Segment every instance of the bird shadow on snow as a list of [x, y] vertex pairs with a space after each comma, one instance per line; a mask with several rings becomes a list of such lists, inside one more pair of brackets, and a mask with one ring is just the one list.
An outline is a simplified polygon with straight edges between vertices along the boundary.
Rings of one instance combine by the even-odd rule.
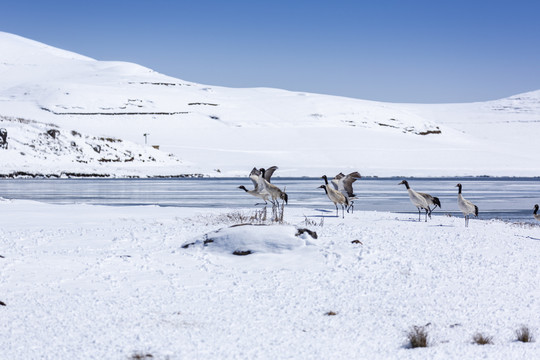
[[[416, 219], [411, 218], [407, 219], [403, 219], [395, 218], [396, 221], [403, 222], [422, 223], [427, 223], [423, 220], [419, 221]], [[435, 225], [428, 225], [428, 227], [455, 227], [455, 225], [446, 224], [439, 224]], [[432, 220], [428, 220], [428, 222], [430, 221]]]
[[415, 223], [422, 222], [426, 222], [424, 221], [419, 221], [415, 219], [411, 218], [407, 219], [403, 219], [395, 218], [396, 221], [403, 222], [411, 222]]
[[516, 235], [514, 236], [521, 237], [532, 240], [539, 241], [540, 241], [540, 238], [535, 238], [530, 236]]
[[314, 210], [326, 214], [319, 214], [309, 215], [305, 215], [305, 217], [310, 218], [332, 218], [341, 217], [336, 215], [335, 214], [335, 210], [318, 209], [314, 209]]

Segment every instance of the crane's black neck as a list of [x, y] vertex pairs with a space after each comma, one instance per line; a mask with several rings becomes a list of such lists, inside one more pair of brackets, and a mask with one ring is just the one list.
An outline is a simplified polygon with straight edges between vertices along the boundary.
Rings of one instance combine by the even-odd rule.
[[537, 215], [538, 209], [539, 211], [539, 206], [537, 205], [535, 205], [533, 214], [536, 215]]
[[326, 185], [328, 185], [328, 183], [329, 185], [328, 180], [326, 175], [323, 175], [322, 177], [324, 180]]

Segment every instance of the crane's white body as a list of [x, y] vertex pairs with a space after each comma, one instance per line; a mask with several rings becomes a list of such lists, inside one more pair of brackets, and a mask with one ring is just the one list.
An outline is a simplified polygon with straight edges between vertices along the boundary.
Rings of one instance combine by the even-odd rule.
[[[416, 192], [415, 190], [411, 189], [407, 181], [405, 179], [397, 185], [403, 184], [406, 186], [410, 200], [413, 205], [417, 207], [419, 214], [419, 222], [421, 219], [421, 209], [425, 210], [426, 214], [425, 221], [427, 222], [428, 215], [431, 217], [430, 201], [433, 202], [434, 197], [428, 194]], [[428, 200], [429, 196], [433, 199]]]
[[343, 213], [343, 217], [344, 219], [345, 206], [348, 206], [349, 204], [347, 197], [337, 190], [327, 184], [324, 184], [319, 187], [324, 188], [326, 193], [328, 197], [334, 204], [336, 208], [336, 216], [339, 216], [338, 204], [340, 204], [342, 208]]
[[462, 192], [462, 184], [458, 184], [455, 186], [459, 188], [458, 193], [458, 199], [457, 197], [458, 206], [463, 214], [464, 214], [465, 220], [465, 226], [468, 227], [470, 215], [473, 214], [478, 217], [478, 207], [470, 201], [464, 198], [461, 192]]

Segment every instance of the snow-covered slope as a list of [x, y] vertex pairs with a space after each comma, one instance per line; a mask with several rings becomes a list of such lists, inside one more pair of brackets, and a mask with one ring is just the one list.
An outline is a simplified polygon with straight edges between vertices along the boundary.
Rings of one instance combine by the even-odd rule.
[[[144, 176], [161, 175], [164, 166], [181, 170], [187, 167], [181, 165], [180, 160], [172, 154], [167, 154], [152, 147], [146, 147], [131, 142], [109, 137], [99, 137], [82, 134], [75, 130], [67, 131], [53, 124], [47, 124], [19, 118], [12, 118], [0, 116], [0, 124], [9, 130], [10, 137], [7, 149], [0, 151], [0, 159], [2, 159], [2, 170], [0, 174], [11, 177], [34, 176], [78, 177], [83, 176]], [[183, 176], [188, 175], [180, 172], [176, 176]], [[143, 166], [145, 171], [140, 171]]]
[[[334, 171], [359, 170], [362, 174], [383, 176], [394, 175], [540, 175], [534, 160], [534, 135], [540, 133], [540, 92], [534, 92], [496, 101], [482, 103], [431, 105], [386, 103], [266, 88], [238, 89], [203, 85], [172, 78], [134, 64], [120, 62], [98, 61], [0, 31], [0, 120], [0, 127], [8, 128], [11, 142], [17, 141], [3, 118], [16, 118], [56, 125], [61, 133], [75, 131], [92, 137], [115, 138], [144, 146], [146, 133], [149, 144], [158, 145], [171, 159], [148, 171], [146, 162], [132, 167], [132, 173], [151, 174], [205, 173], [212, 175], [243, 175], [254, 166], [280, 165], [280, 176], [315, 176]], [[15, 151], [0, 151], [0, 161], [13, 163], [12, 172], [24, 167], [31, 168], [34, 160], [29, 154], [14, 161]], [[66, 158], [61, 161], [63, 171], [80, 171], [80, 163]], [[49, 158], [39, 163], [44, 167], [60, 162]]]

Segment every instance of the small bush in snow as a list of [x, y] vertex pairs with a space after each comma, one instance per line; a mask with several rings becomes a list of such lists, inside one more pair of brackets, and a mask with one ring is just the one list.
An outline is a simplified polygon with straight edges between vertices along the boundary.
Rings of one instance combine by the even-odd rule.
[[309, 219], [306, 215], [304, 220], [305, 226], [318, 226], [322, 227], [324, 224], [324, 218], [321, 218], [319, 222], [317, 223], [315, 220], [311, 219]]
[[407, 338], [409, 343], [410, 348], [427, 347], [428, 345], [428, 335], [427, 331], [424, 326], [413, 326], [407, 334]]
[[283, 205], [279, 207], [272, 207], [272, 213], [271, 222], [274, 223], [283, 224], [284, 216], [284, 207]]
[[248, 223], [251, 221], [252, 217], [243, 213], [239, 211], [235, 211], [228, 213], [222, 214], [218, 217], [218, 221], [221, 222], [228, 222], [238, 224], [244, 223]]
[[263, 208], [258, 210], [255, 210], [251, 213], [247, 213], [239, 211], [235, 211], [221, 214], [213, 218], [212, 221], [214, 223], [227, 223], [237, 225], [247, 225], [245, 224], [255, 225], [284, 224], [284, 215], [283, 206], [278, 209], [274, 206], [271, 214], [268, 213], [267, 206]]
[[522, 342], [533, 342], [534, 338], [531, 332], [527, 326], [523, 325], [517, 330], [516, 331], [516, 340]]
[[476, 333], [473, 337], [473, 343], [475, 343], [479, 345], [493, 344], [493, 340], [492, 342], [493, 337], [484, 335], [480, 333]]

